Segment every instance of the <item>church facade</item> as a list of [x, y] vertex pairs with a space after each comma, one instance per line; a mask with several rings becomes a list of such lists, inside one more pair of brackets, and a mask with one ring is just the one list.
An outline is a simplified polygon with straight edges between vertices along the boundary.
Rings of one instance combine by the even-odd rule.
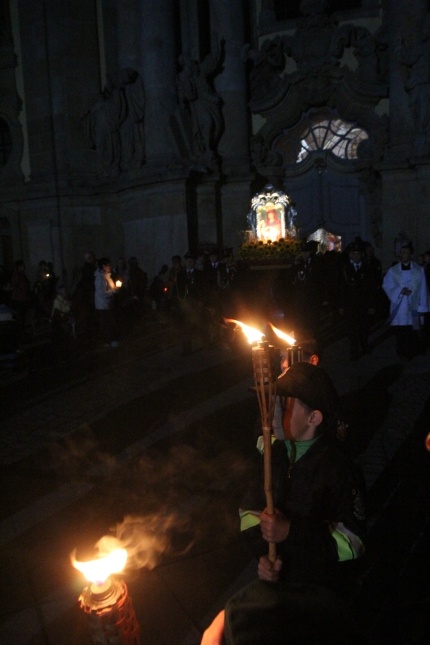
[[238, 248], [243, 239], [252, 196], [269, 184], [288, 194], [293, 202], [300, 236], [306, 237], [321, 229], [340, 237], [345, 245], [358, 235], [371, 242], [385, 269], [393, 262], [399, 241], [409, 239], [419, 254], [430, 247], [430, 10], [427, 1], [367, 0], [347, 1], [203, 0], [1, 0], [0, 57], [0, 263], [10, 267], [16, 259], [24, 259], [29, 275], [43, 257], [70, 280], [87, 250], [112, 258], [135, 256], [151, 277], [175, 254], [183, 255], [187, 250], [210, 246]]

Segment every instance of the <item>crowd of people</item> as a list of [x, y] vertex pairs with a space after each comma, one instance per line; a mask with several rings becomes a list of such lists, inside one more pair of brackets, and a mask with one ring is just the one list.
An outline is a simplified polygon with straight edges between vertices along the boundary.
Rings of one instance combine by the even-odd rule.
[[[295, 327], [301, 342], [301, 355], [292, 362], [290, 348], [280, 351], [280, 373], [277, 382], [269, 460], [267, 444], [258, 438], [256, 468], [239, 514], [241, 530], [250, 533], [256, 556], [256, 579], [230, 598], [203, 635], [202, 645], [238, 645], [252, 642], [272, 644], [289, 642], [306, 645], [333, 641], [350, 645], [364, 642], [348, 600], [367, 543], [364, 477], [345, 447], [346, 427], [339, 415], [339, 396], [328, 374], [318, 365], [321, 353], [320, 326], [322, 309], [327, 306], [345, 325], [352, 361], [369, 352], [369, 335], [373, 321], [384, 320], [394, 328], [398, 356], [406, 361], [427, 350], [429, 342], [429, 321], [430, 251], [423, 254], [423, 264], [412, 261], [413, 249], [409, 242], [402, 243], [398, 260], [384, 273], [371, 244], [356, 237], [343, 252], [318, 253], [318, 243], [305, 240], [294, 262], [277, 274], [276, 280], [262, 281], [235, 259], [232, 248], [174, 255], [150, 282], [136, 257], [119, 258], [114, 268], [106, 255], [97, 259], [88, 251], [71, 290], [57, 279], [52, 266], [42, 260], [34, 286], [27, 277], [23, 261], [17, 261], [10, 277], [2, 271], [0, 316], [4, 322], [9, 311], [21, 330], [30, 307], [49, 318], [54, 334], [65, 334], [64, 324], [76, 336], [76, 321], [79, 333], [103, 343], [106, 348], [117, 348], [126, 327], [138, 323], [147, 312], [176, 324], [182, 340], [182, 354], [188, 355], [199, 345], [212, 346], [226, 339], [229, 318], [235, 318], [248, 302], [281, 309], [285, 326]], [[273, 508], [268, 505], [267, 469], [270, 473], [270, 490]]]
[[29, 321], [33, 327], [41, 320], [50, 322], [55, 339], [80, 337], [114, 348], [145, 313], [155, 312], [161, 322], [168, 320], [177, 325], [182, 339], [182, 349], [184, 356], [203, 346], [210, 346], [232, 339], [231, 329], [225, 321], [251, 315], [269, 319], [275, 310], [285, 330], [293, 330], [299, 342], [314, 341], [321, 355], [324, 344], [320, 334], [322, 317], [337, 322], [342, 321], [349, 340], [351, 360], [356, 360], [370, 351], [369, 334], [375, 323], [386, 321], [394, 327], [398, 356], [407, 360], [426, 351], [430, 340], [429, 319], [430, 251], [422, 253], [420, 264], [412, 260], [412, 247], [407, 241], [399, 251], [399, 258], [385, 274], [371, 244], [357, 237], [342, 251], [319, 252], [316, 240], [304, 241], [293, 263], [274, 272], [250, 270], [248, 264], [236, 260], [232, 248], [212, 248], [174, 255], [150, 281], [136, 257], [118, 258], [114, 267], [107, 256], [96, 259], [94, 253], [86, 251], [83, 263], [70, 285], [56, 276], [52, 263], [41, 260], [34, 281], [29, 280], [23, 261], [17, 260], [11, 274], [1, 267], [1, 306], [9, 308], [16, 323], [17, 339], [21, 338]]

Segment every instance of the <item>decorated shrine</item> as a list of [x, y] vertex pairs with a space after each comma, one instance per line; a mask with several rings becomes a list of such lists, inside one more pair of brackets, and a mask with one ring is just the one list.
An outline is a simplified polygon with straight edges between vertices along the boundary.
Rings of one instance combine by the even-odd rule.
[[242, 261], [253, 263], [283, 263], [287, 264], [292, 263], [300, 248], [300, 241], [298, 235], [298, 230], [295, 223], [297, 213], [289, 196], [282, 191], [278, 191], [271, 185], [266, 185], [262, 192], [256, 194], [251, 201], [251, 209], [247, 217], [248, 226], [245, 232], [244, 241], [238, 250], [238, 256]]

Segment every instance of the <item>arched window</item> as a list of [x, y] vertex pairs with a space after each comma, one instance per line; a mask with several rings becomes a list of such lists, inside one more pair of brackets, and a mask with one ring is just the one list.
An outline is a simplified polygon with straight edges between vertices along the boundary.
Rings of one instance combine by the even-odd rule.
[[296, 126], [280, 135], [273, 143], [273, 147], [282, 154], [285, 163], [290, 164], [299, 163], [305, 160], [311, 152], [329, 151], [339, 158], [345, 160], [352, 160], [357, 159], [357, 149], [360, 142], [369, 138], [368, 134], [354, 123], [347, 122], [333, 115], [328, 116], [320, 114], [306, 115]]
[[304, 134], [301, 140], [301, 148], [297, 160], [299, 162], [305, 159], [311, 151], [328, 150], [338, 157], [344, 159], [357, 159], [357, 147], [360, 142], [368, 138], [367, 133], [353, 124], [345, 122], [340, 119], [332, 119], [319, 122], [309, 127]]
[[5, 120], [0, 117], [0, 167], [6, 165], [10, 157], [12, 149], [12, 141], [11, 132], [9, 127]]

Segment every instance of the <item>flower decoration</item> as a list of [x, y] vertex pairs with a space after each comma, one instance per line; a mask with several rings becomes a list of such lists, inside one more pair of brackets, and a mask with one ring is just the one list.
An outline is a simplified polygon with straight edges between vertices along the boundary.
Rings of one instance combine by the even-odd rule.
[[275, 242], [270, 241], [264, 242], [256, 238], [249, 239], [240, 246], [238, 250], [238, 258], [244, 261], [259, 261], [276, 260], [285, 263], [292, 263], [300, 251], [300, 241], [295, 238], [281, 238]]

